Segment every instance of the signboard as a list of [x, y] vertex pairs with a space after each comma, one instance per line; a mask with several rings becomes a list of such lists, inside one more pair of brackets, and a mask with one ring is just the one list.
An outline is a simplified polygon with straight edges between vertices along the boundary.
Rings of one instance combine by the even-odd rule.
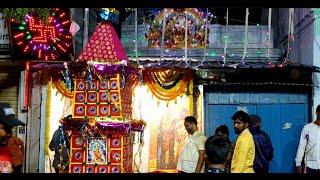
[[8, 28], [5, 22], [4, 16], [0, 13], [0, 55], [2, 55], [2, 52], [6, 52], [10, 51], [10, 47], [9, 34]]

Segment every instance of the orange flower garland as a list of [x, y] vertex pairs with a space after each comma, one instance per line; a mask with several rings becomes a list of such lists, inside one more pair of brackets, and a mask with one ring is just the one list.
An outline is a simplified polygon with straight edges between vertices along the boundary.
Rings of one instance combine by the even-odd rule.
[[[166, 101], [170, 101], [174, 99], [184, 93], [188, 90], [188, 84], [192, 77], [192, 74], [190, 70], [186, 70], [174, 69], [169, 71], [179, 71], [179, 73], [182, 73], [182, 77], [178, 76], [177, 77], [177, 73], [164, 73], [164, 71], [168, 71], [168, 69], [164, 70], [152, 70], [148, 69], [144, 71], [144, 80], [147, 82], [148, 86], [152, 92], [152, 94], [158, 98], [158, 99]], [[168, 79], [173, 77], [168, 76], [166, 77], [165, 78], [165, 74], [171, 74], [176, 77], [175, 78], [175, 79], [171, 79], [169, 83]], [[167, 88], [163, 88], [168, 84], [173, 85], [173, 87]], [[182, 79], [177, 79], [179, 77]]]
[[68, 98], [73, 98], [73, 92], [69, 90], [61, 80], [57, 80], [53, 82], [54, 85], [59, 93], [60, 93], [64, 96]]

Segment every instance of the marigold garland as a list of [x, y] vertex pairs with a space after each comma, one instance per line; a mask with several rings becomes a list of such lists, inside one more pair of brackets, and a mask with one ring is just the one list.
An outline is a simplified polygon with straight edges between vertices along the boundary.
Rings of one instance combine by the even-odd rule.
[[50, 112], [51, 106], [51, 96], [52, 84], [53, 83], [49, 82], [47, 87], [47, 91], [46, 106], [46, 115], [45, 132], [45, 144], [44, 151], [46, 156], [49, 156], [49, 150], [50, 134], [50, 116], [51, 110]]
[[73, 98], [74, 93], [68, 89], [65, 85], [63, 81], [59, 80], [55, 80], [57, 81], [53, 81], [55, 82], [53, 83], [58, 92], [60, 93], [67, 98], [71, 98], [69, 99]]
[[168, 89], [163, 87], [165, 85], [161, 84], [158, 84], [161, 82], [156, 81], [153, 77], [153, 75], [154, 71], [148, 69], [144, 71], [144, 79], [147, 83], [153, 95], [157, 97], [158, 99], [166, 101], [170, 101], [181, 95], [182, 93], [186, 92], [187, 89], [188, 91], [188, 84], [192, 77], [191, 76], [191, 71], [187, 70], [171, 70], [174, 71], [184, 71], [181, 80], [178, 81], [172, 88]]
[[194, 102], [192, 101], [194, 101], [193, 96], [193, 81], [191, 78], [189, 85], [188, 89], [189, 87], [189, 111], [190, 115], [193, 115]]

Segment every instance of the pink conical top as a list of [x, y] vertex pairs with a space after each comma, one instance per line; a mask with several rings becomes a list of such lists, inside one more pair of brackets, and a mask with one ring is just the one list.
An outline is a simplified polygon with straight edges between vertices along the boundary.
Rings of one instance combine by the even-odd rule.
[[116, 64], [123, 60], [128, 61], [128, 59], [124, 49], [118, 36], [111, 23], [107, 22], [102, 22], [97, 26], [95, 31], [88, 42], [88, 43], [78, 59], [80, 61], [91, 61], [105, 63]]

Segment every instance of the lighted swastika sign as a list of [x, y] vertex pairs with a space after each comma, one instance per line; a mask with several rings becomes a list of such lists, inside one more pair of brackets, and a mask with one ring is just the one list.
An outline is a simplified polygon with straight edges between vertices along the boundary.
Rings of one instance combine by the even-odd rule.
[[13, 36], [14, 56], [20, 56], [15, 59], [26, 59], [26, 57], [32, 60], [47, 60], [45, 61], [58, 60], [65, 61], [69, 60], [72, 52], [72, 38], [69, 32], [70, 24], [71, 24], [69, 15], [61, 9], [56, 8], [52, 10], [49, 18], [48, 16], [48, 22], [42, 22], [35, 16], [27, 14], [24, 22], [19, 23], [15, 22], [11, 22], [11, 27]]

